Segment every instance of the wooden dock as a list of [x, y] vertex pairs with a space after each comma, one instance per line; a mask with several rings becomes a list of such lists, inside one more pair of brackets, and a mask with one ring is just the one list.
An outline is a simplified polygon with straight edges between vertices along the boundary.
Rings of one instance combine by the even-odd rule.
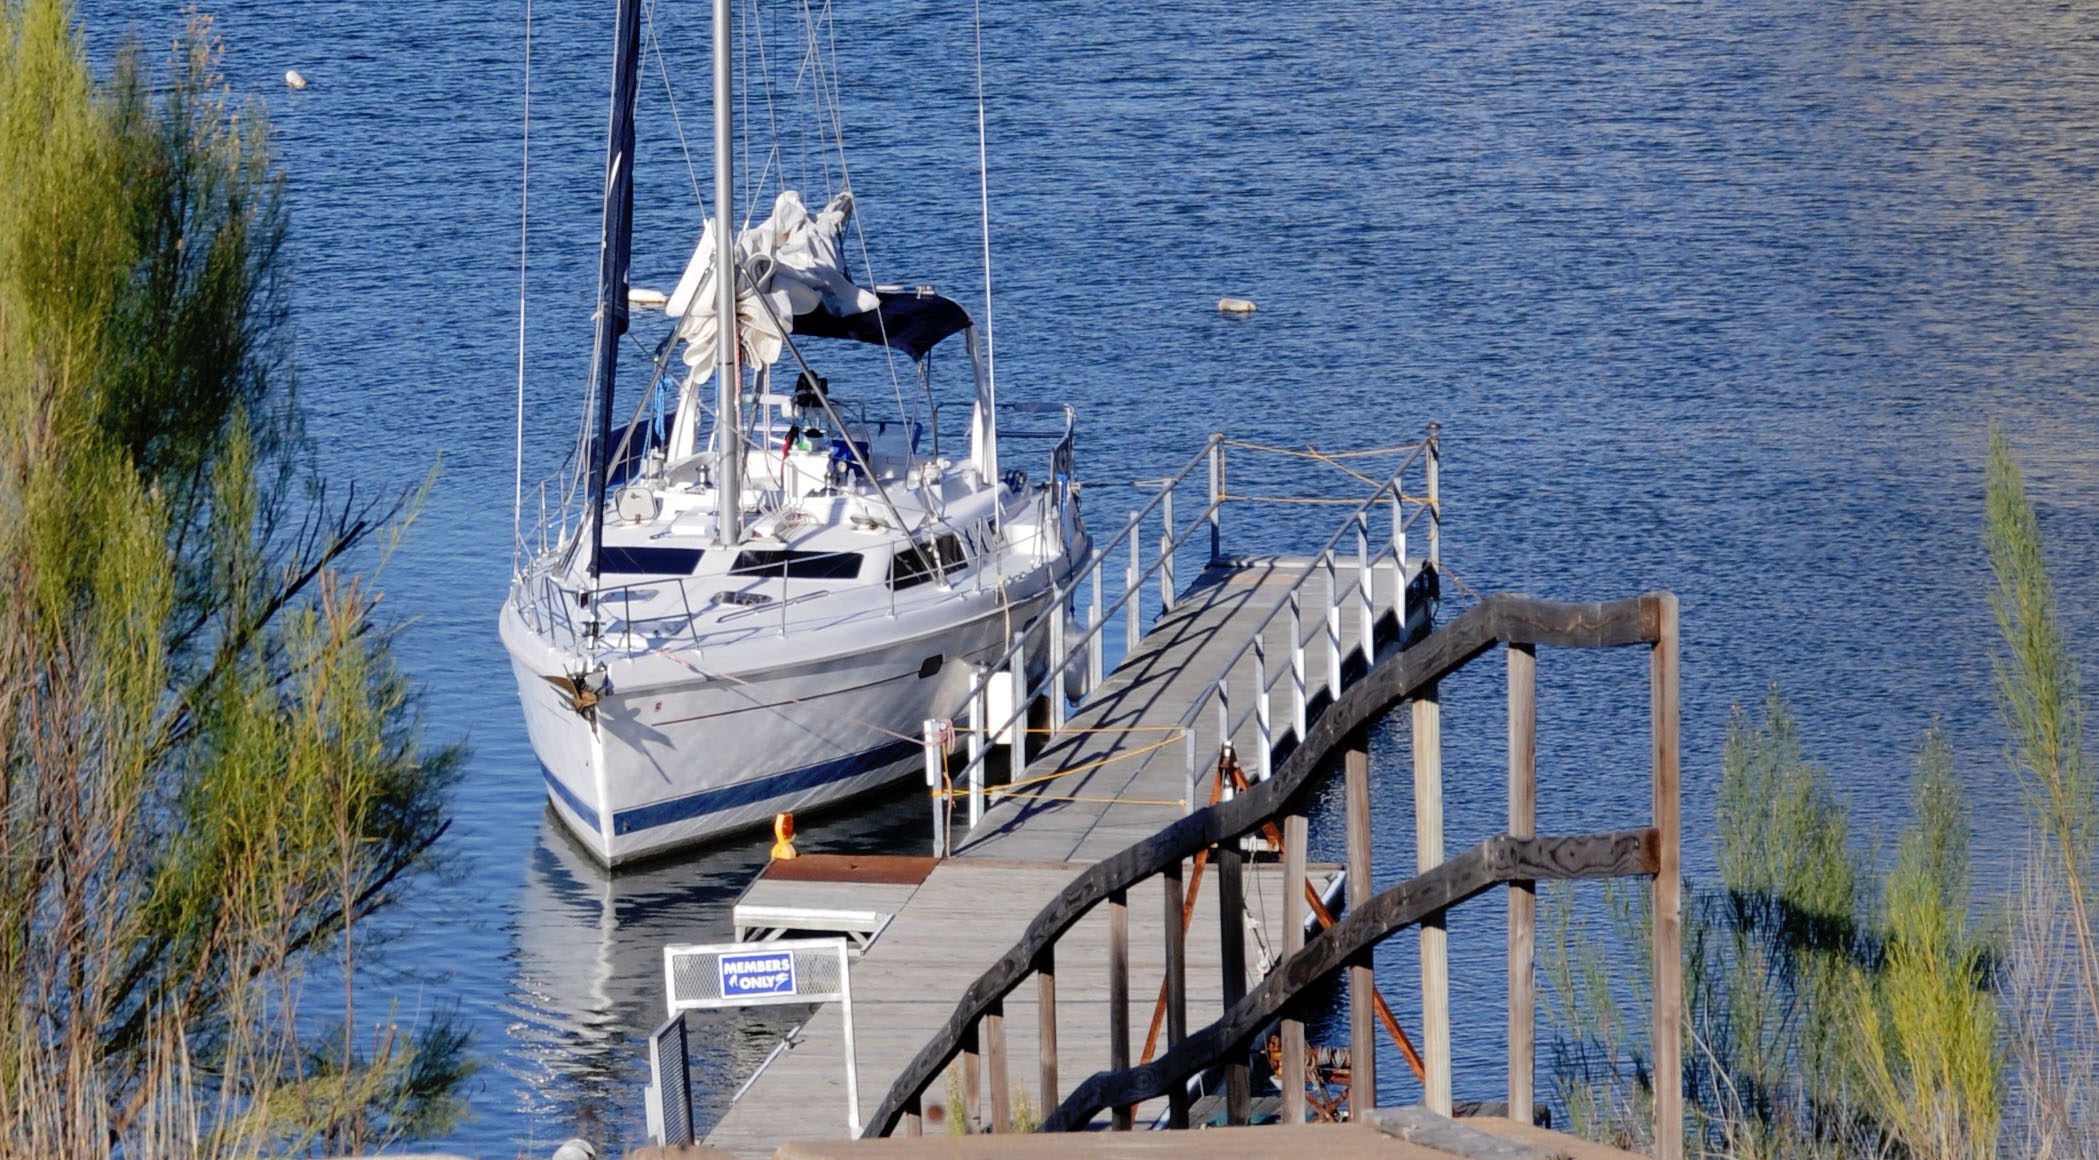
[[[1260, 643], [1273, 734], [1291, 732], [1296, 680], [1287, 612], [1269, 617], [1296, 589], [1299, 627], [1310, 637], [1301, 651], [1307, 703], [1312, 707], [1331, 699], [1337, 660], [1356, 650], [1364, 637], [1366, 610], [1387, 643], [1395, 639], [1394, 619], [1401, 588], [1390, 563], [1372, 567], [1372, 598], [1367, 608], [1355, 600], [1357, 565], [1338, 563], [1331, 583], [1318, 560], [1302, 557], [1228, 559], [1208, 566], [1055, 737], [1028, 764], [1030, 787], [997, 796], [979, 826], [956, 844], [956, 855], [1095, 862], [1151, 835], [1176, 815], [1207, 804], [1217, 748], [1213, 705], [1202, 705], [1201, 742], [1174, 730], [1206, 696], [1214, 701], [1216, 674], [1228, 671], [1224, 704], [1231, 737], [1251, 777], [1260, 777], [1259, 708], [1251, 664], [1226, 667], [1248, 647], [1255, 628], [1265, 620]], [[1428, 601], [1420, 599], [1409, 608], [1406, 636], [1426, 630]], [[1329, 608], [1338, 612], [1338, 654], [1330, 647], [1325, 627]], [[1420, 561], [1409, 565], [1408, 582], [1420, 580]], [[1184, 804], [1192, 788], [1198, 800]]]
[[[953, 1006], [954, 998], [1013, 944], [1036, 913], [1086, 867], [1186, 814], [1190, 748], [1171, 730], [1209, 686], [1205, 679], [1248, 645], [1251, 631], [1299, 579], [1300, 623], [1324, 624], [1328, 585], [1312, 559], [1270, 558], [1226, 562], [1205, 570], [1102, 685], [1028, 764], [1029, 778], [1080, 768], [1004, 796], [916, 888], [843, 882], [830, 892], [801, 870], [760, 878], [738, 904], [739, 910], [812, 908], [823, 898], [842, 912], [887, 910], [877, 937], [853, 968], [856, 1037], [863, 1119]], [[842, 1023], [828, 1006], [808, 1019], [799, 1037], [766, 1065], [707, 1136], [707, 1144], [748, 1157], [770, 1156], [783, 1140], [808, 1134], [814, 1116], [833, 1118], [842, 1137], [845, 1126]], [[1064, 1086], [1108, 1066], [1108, 917], [1094, 913], [1060, 944], [1056, 1047]], [[1132, 904], [1128, 911], [1128, 946], [1154, 949], [1130, 957], [1129, 1017], [1139, 1049], [1153, 1020], [1163, 971], [1164, 906]], [[1195, 910], [1187, 935], [1188, 1017], [1199, 1025], [1223, 1013], [1215, 887]], [[1250, 984], [1266, 966], [1257, 948], [1282, 948], [1282, 875], [1266, 863], [1246, 875]], [[1030, 997], [1006, 1004], [1007, 1054], [1033, 1061], [1041, 1035], [1039, 1009]], [[1282, 659], [1268, 673], [1273, 704], [1294, 704], [1286, 615], [1272, 620], [1264, 650]], [[1227, 693], [1235, 733], [1251, 751], [1258, 728], [1252, 682], [1247, 677]], [[1308, 699], [1327, 698], [1331, 667], [1323, 636], [1304, 651]], [[1042, 1111], [1042, 1076], [1011, 1074], [1006, 1099]], [[1374, 572], [1375, 613], [1389, 624], [1399, 589], [1390, 566]], [[1198, 759], [1198, 806], [1206, 804], [1214, 770], [1215, 743]], [[1344, 616], [1341, 631], [1344, 654], [1361, 640], [1361, 617]], [[1314, 887], [1331, 896], [1340, 867], [1314, 867]], [[928, 1120], [950, 1116], [942, 1092], [929, 1097]], [[1335, 571], [1343, 596], [1354, 590], [1352, 565]], [[1162, 1099], [1139, 1108], [1139, 1122], [1164, 1114]]]
[[[749, 1079], [706, 1143], [739, 1156], [1076, 1155], [1075, 1148], [1133, 1155], [1286, 1155], [1596, 1157], [1625, 1155], [1504, 1119], [1471, 1132], [1453, 1114], [1445, 912], [1490, 891], [1505, 891], [1509, 908], [1507, 1108], [1533, 1108], [1533, 895], [1537, 881], [1645, 877], [1652, 888], [1657, 1158], [1681, 1157], [1677, 606], [1667, 592], [1590, 604], [1493, 595], [1432, 629], [1439, 592], [1438, 438], [1435, 427], [1381, 483], [1318, 453], [1257, 449], [1319, 460], [1375, 485], [1313, 556], [1224, 556], [1218, 514], [1229, 493], [1220, 435], [1099, 549], [1066, 591], [1091, 583], [1088, 616], [1043, 618], [1020, 633], [958, 711], [967, 753], [946, 749], [947, 726], [927, 722], [932, 862], [843, 873], [817, 865], [761, 876], [739, 905], [742, 937], [834, 930], [866, 945], [850, 969], [859, 1096], [850, 1118], [871, 1138], [849, 1142], [841, 1013], [821, 1009]], [[1535, 833], [1536, 649], [1632, 647], [1647, 651], [1653, 811], [1634, 828], [1555, 837]], [[1449, 858], [1443, 850], [1440, 681], [1502, 645], [1509, 665], [1509, 828]], [[1373, 803], [1365, 742], [1370, 724], [1403, 705], [1411, 708], [1412, 799]], [[1420, 939], [1418, 1053], [1372, 981], [1373, 949], [1405, 931]], [[1306, 814], [1324, 776], [1343, 766], [1347, 869], [1306, 864]], [[1304, 1017], [1345, 983], [1348, 1055], [1339, 1078], [1313, 1067]], [[1376, 1045], [1382, 1029], [1423, 1079], [1424, 1109], [1377, 1109]], [[1417, 865], [1379, 875], [1372, 853], [1372, 808], [1388, 826], [1395, 812], [1415, 829]], [[1136, 643], [1105, 682], [1097, 674], [1104, 618], [1122, 617]], [[1198, 1127], [1231, 1124], [1229, 1140], [1178, 1133], [1076, 1137], [1085, 1128]], [[1176, 523], [1173, 498], [1207, 460], [1209, 490], [1191, 522]], [[1207, 530], [1210, 552], [1192, 585], [1174, 586], [1174, 560]], [[1103, 607], [1102, 578], [1107, 559], [1128, 560], [1121, 595]], [[992, 742], [1009, 742], [1007, 784], [986, 786]], [[1029, 705], [1048, 706], [1020, 754], [1009, 744]], [[1426, 555], [1407, 555], [1408, 528], [1426, 516]], [[1138, 534], [1154, 513], [1161, 531], [1147, 566]], [[1264, 1100], [1252, 1088], [1265, 1067], [1288, 1079]], [[1140, 633], [1140, 609], [1156, 583], [1161, 613]], [[1040, 1127], [1027, 1141], [983, 1138]]]

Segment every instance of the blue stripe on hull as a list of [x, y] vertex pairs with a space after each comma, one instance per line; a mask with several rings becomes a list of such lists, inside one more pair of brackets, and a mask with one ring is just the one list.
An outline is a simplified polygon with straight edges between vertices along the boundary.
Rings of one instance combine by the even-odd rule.
[[542, 763], [542, 774], [549, 787], [585, 824], [592, 834], [600, 832], [600, 819], [598, 813], [584, 802]]
[[[743, 807], [814, 788], [855, 775], [904, 761], [923, 749], [920, 743], [913, 740], [897, 740], [870, 750], [787, 771], [616, 813], [613, 818], [614, 834], [623, 835], [700, 816]], [[578, 810], [583, 816], [595, 822], [595, 814]]]

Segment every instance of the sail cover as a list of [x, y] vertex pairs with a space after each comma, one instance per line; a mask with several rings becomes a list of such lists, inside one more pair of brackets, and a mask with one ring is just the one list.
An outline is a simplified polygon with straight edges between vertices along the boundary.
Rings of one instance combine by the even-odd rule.
[[[908, 292], [876, 294], [854, 284], [845, 272], [840, 242], [854, 204], [850, 193], [840, 193], [812, 218], [796, 191], [781, 192], [768, 219], [742, 232], [736, 245], [738, 264], [748, 275], [738, 294], [737, 325], [746, 360], [768, 367], [780, 357], [786, 334], [796, 332], [889, 345], [916, 360], [937, 343], [971, 324], [966, 311], [948, 299]], [[677, 320], [691, 383], [705, 382], [713, 372], [717, 321], [714, 262], [716, 221], [710, 218], [685, 272], [665, 305], [666, 313]]]

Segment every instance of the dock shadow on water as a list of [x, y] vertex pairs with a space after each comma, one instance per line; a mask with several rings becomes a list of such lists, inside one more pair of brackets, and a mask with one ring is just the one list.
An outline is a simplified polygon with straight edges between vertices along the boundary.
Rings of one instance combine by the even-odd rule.
[[[669, 943], [733, 941], [732, 907], [769, 859], [772, 836], [759, 830], [701, 852], [658, 859], [612, 873], [596, 863], [566, 832], [549, 808], [543, 811], [534, 847], [524, 855], [524, 885], [511, 923], [506, 1041], [498, 1056], [518, 1094], [518, 1106], [502, 1115], [535, 1125], [550, 1147], [573, 1133], [591, 1140], [603, 1156], [646, 1143], [640, 1092], [648, 1082], [647, 1035], [666, 1020], [662, 947]], [[686, 1014], [695, 1120], [702, 1132], [717, 1120], [739, 1087], [815, 1007], [758, 1007]], [[923, 792], [906, 787], [797, 820], [796, 846], [801, 853], [864, 852], [923, 853], [928, 827]]]

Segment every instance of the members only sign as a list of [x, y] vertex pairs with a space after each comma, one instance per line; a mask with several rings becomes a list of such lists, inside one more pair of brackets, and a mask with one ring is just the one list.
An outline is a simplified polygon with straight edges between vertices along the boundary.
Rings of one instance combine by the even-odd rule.
[[797, 993], [794, 955], [790, 950], [758, 953], [724, 954], [718, 961], [720, 992], [724, 999], [766, 996], [793, 996]]
[[[683, 1011], [784, 1004], [838, 1003], [843, 1021], [847, 1124], [852, 1137], [860, 1134], [852, 1000], [847, 939], [834, 937], [817, 939], [782, 939], [766, 943], [676, 944], [664, 947], [666, 1000], [673, 1017]], [[672, 1066], [667, 1074], [682, 1076], [685, 1069]]]

